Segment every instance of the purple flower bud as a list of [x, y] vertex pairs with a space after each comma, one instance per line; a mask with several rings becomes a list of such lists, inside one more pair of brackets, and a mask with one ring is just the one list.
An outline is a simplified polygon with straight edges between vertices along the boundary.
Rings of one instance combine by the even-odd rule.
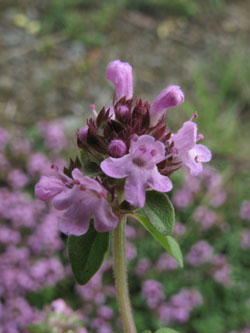
[[79, 131], [78, 136], [78, 137], [82, 143], [86, 143], [88, 131], [89, 128], [88, 125], [86, 125]]
[[166, 109], [177, 106], [182, 103], [184, 102], [184, 95], [182, 91], [179, 86], [169, 86], [163, 90], [157, 97], [153, 103], [150, 109], [150, 122], [151, 126], [153, 126], [157, 124], [157, 123], [162, 117]]
[[114, 85], [116, 89], [116, 96], [119, 101], [122, 97], [126, 97], [126, 99], [130, 99], [133, 95], [133, 85], [132, 68], [130, 64], [129, 63], [121, 62], [120, 60], [117, 60], [110, 62], [107, 69], [106, 74], [107, 79], [111, 81]]
[[118, 105], [116, 109], [117, 116], [121, 119], [124, 120], [128, 118], [130, 113], [129, 108], [125, 105]]
[[121, 157], [125, 154], [127, 150], [127, 146], [126, 145], [122, 140], [116, 139], [111, 141], [108, 147], [108, 152], [112, 157], [116, 157], [117, 158]]

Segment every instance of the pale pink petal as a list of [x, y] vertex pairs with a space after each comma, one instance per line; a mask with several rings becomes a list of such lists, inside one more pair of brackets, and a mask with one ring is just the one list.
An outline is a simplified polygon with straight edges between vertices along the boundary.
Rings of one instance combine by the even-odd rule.
[[195, 148], [198, 158], [199, 161], [202, 162], [208, 162], [210, 161], [212, 157], [212, 153], [211, 152], [206, 146], [199, 144], [197, 144]]
[[63, 210], [69, 208], [70, 206], [74, 201], [75, 197], [74, 192], [79, 191], [79, 189], [70, 189], [66, 188], [66, 189], [55, 197], [52, 202], [53, 206], [58, 210]]
[[107, 200], [103, 199], [99, 202], [99, 204], [98, 209], [94, 211], [94, 223], [95, 229], [99, 232], [106, 232], [112, 230], [117, 226], [118, 222], [118, 218], [112, 211], [112, 209], [110, 205]]
[[113, 178], [123, 178], [127, 176], [128, 176], [129, 171], [128, 173], [129, 168], [131, 165], [131, 159], [129, 155], [126, 155], [120, 158], [114, 158], [110, 157], [106, 159], [102, 162], [100, 166], [103, 172], [107, 175]]
[[186, 152], [194, 147], [196, 143], [197, 135], [197, 125], [191, 121], [186, 121], [177, 133], [173, 135], [171, 139], [172, 139], [174, 143], [174, 147], [177, 149], [179, 154], [185, 152]]
[[164, 114], [165, 110], [171, 107], [175, 107], [184, 102], [184, 95], [182, 91], [179, 86], [169, 86], [163, 90], [157, 97], [153, 103], [150, 109], [150, 122], [151, 126], [154, 126], [161, 119]]
[[130, 64], [129, 63], [121, 62], [120, 60], [117, 60], [110, 62], [107, 68], [106, 75], [107, 79], [111, 81], [114, 85], [116, 89], [116, 96], [118, 100], [122, 98], [122, 97], [126, 97], [126, 99], [130, 99], [133, 95], [133, 83], [132, 68]]
[[155, 190], [159, 192], [168, 192], [172, 190], [173, 186], [171, 180], [166, 176], [161, 175], [155, 166], [154, 170], [152, 170], [150, 177], [148, 180], [148, 185]]
[[182, 158], [183, 163], [190, 169], [190, 172], [192, 176], [196, 176], [202, 172], [203, 170], [203, 168], [202, 163], [195, 161], [197, 160], [197, 156], [195, 148], [193, 149], [192, 149], [188, 152], [183, 155]]
[[134, 168], [133, 171], [128, 177], [125, 184], [125, 198], [131, 205], [139, 207], [143, 207], [145, 203], [145, 190], [146, 192], [148, 174], [144, 169]]
[[72, 235], [79, 236], [86, 233], [89, 227], [90, 222], [91, 212], [87, 210], [80, 205], [76, 204], [75, 204], [70, 207], [60, 219], [59, 224], [59, 228], [64, 234], [68, 235]]
[[36, 197], [43, 201], [48, 201], [59, 193], [63, 191], [65, 187], [62, 181], [56, 177], [52, 176], [51, 177], [43, 176], [42, 176], [39, 182], [36, 184], [35, 189], [35, 193]]

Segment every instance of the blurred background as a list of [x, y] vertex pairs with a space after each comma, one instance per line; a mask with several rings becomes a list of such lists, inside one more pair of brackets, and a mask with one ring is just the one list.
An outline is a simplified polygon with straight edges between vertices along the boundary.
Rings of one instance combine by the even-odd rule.
[[95, 104], [98, 110], [113, 98], [114, 90], [105, 78], [106, 64], [115, 59], [129, 62], [133, 67], [135, 95], [152, 102], [162, 89], [171, 84], [180, 85], [185, 94], [185, 103], [175, 110], [169, 111], [168, 120], [174, 132], [197, 111], [199, 130], [205, 137], [204, 143], [213, 151], [213, 158], [200, 177], [191, 178], [181, 172], [174, 174], [175, 189], [170, 195], [176, 209], [176, 226], [174, 235], [182, 247], [185, 265], [183, 270], [132, 220], [127, 229], [130, 288], [136, 324], [139, 332], [148, 329], [154, 330], [165, 325], [185, 333], [250, 333], [250, 158], [250, 2], [246, 0], [112, 0], [0, 0], [0, 226], [0, 333], [27, 332], [89, 332], [98, 333], [121, 332], [112, 274], [112, 263], [109, 255], [101, 270], [86, 287], [76, 286], [69, 265], [65, 248], [65, 237], [59, 234], [57, 224], [58, 212], [34, 198], [33, 189], [41, 174], [48, 174], [51, 161], [62, 167], [69, 156], [75, 157], [74, 134], [91, 114], [90, 104]]

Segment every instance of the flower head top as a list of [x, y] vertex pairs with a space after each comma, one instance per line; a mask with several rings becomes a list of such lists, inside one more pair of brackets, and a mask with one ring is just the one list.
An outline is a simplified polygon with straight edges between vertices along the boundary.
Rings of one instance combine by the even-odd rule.
[[103, 107], [98, 113], [92, 105], [95, 116], [87, 120], [87, 124], [77, 132], [77, 144], [81, 153], [81, 163], [78, 157], [74, 163], [71, 159], [69, 168], [65, 168], [63, 173], [58, 173], [50, 177], [43, 176], [36, 187], [36, 195], [43, 201], [53, 200], [53, 204], [56, 209], [65, 211], [60, 222], [61, 231], [67, 234], [81, 235], [87, 232], [91, 217], [93, 215], [95, 230], [100, 231], [108, 231], [116, 227], [119, 215], [145, 206], [146, 190], [153, 190], [160, 192], [169, 192], [173, 186], [169, 176], [183, 165], [188, 167], [192, 175], [196, 175], [202, 171], [202, 163], [211, 160], [211, 153], [207, 147], [196, 143], [202, 136], [197, 134], [197, 125], [191, 121], [185, 122], [181, 129], [175, 134], [170, 131], [165, 123], [166, 116], [165, 111], [184, 102], [184, 95], [179, 86], [168, 86], [162, 91], [151, 105], [146, 101], [133, 97], [133, 85], [132, 68], [130, 64], [115, 60], [108, 65], [106, 76], [116, 88], [115, 97], [109, 107]]

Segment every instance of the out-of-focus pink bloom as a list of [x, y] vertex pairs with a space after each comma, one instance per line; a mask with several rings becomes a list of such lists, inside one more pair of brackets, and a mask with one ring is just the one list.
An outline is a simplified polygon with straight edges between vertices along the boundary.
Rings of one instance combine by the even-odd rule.
[[200, 224], [202, 230], [204, 231], [210, 229], [214, 224], [216, 222], [217, 216], [215, 212], [209, 209], [205, 206], [198, 206], [195, 210], [193, 216], [194, 220]]
[[184, 95], [182, 91], [179, 86], [168, 86], [160, 93], [152, 104], [150, 110], [150, 124], [151, 126], [155, 126], [162, 117], [167, 109], [171, 107], [175, 107], [184, 102]]
[[73, 310], [67, 306], [67, 305], [63, 299], [55, 299], [51, 304], [52, 308], [56, 313], [63, 314], [67, 316], [71, 316], [73, 314]]
[[142, 258], [144, 259], [140, 259], [135, 268], [135, 271], [136, 275], [140, 276], [144, 276], [149, 270], [152, 266], [152, 264], [150, 260], [146, 258]]
[[241, 218], [246, 220], [250, 220], [250, 201], [243, 201], [241, 205], [240, 212], [240, 216]]
[[171, 256], [167, 253], [163, 253], [158, 260], [156, 264], [156, 269], [160, 271], [170, 271], [174, 270], [178, 268], [178, 264], [176, 260]]
[[6, 157], [1, 152], [0, 155], [0, 170], [7, 171], [8, 171], [8, 170], [10, 167], [10, 165]]
[[128, 261], [129, 261], [133, 260], [136, 256], [137, 254], [137, 250], [135, 246], [131, 243], [127, 241], [126, 244], [126, 257]]
[[223, 190], [219, 190], [214, 193], [212, 193], [212, 198], [211, 196], [210, 204], [214, 207], [218, 207], [224, 204], [226, 200], [227, 196], [227, 193]]
[[201, 240], [192, 246], [190, 251], [189, 252], [186, 257], [186, 259], [189, 265], [194, 266], [199, 266], [203, 264], [211, 261], [213, 257], [213, 249], [210, 244], [206, 241], [205, 240]]
[[192, 289], [188, 289], [182, 288], [177, 294], [173, 295], [168, 303], [164, 303], [159, 306], [158, 311], [159, 316], [161, 320], [165, 323], [172, 321], [178, 322], [180, 323], [184, 323], [188, 321], [190, 316], [190, 313], [194, 307], [200, 306], [203, 302], [202, 297], [198, 290]]
[[132, 68], [130, 64], [125, 62], [121, 62], [120, 60], [117, 60], [110, 62], [107, 68], [106, 75], [107, 79], [111, 81], [115, 87], [116, 91], [116, 97], [119, 101], [122, 97], [126, 97], [126, 99], [130, 99], [133, 95], [133, 83]]
[[250, 230], [246, 229], [243, 229], [241, 232], [241, 247], [244, 249], [249, 249], [250, 247]]
[[152, 309], [156, 308], [164, 299], [165, 297], [163, 287], [161, 283], [155, 280], [154, 280], [150, 279], [152, 280], [147, 280], [143, 283], [142, 288], [142, 296], [146, 299], [147, 303], [148, 306]]
[[13, 188], [17, 190], [21, 189], [26, 186], [29, 182], [29, 177], [22, 171], [18, 169], [13, 169], [8, 175], [7, 181]]
[[113, 316], [113, 309], [111, 307], [104, 305], [103, 305], [99, 307], [97, 311], [98, 316], [101, 317], [106, 320], [110, 320]]
[[130, 239], [132, 239], [136, 238], [136, 229], [130, 225], [128, 223], [126, 226], [126, 237]]
[[67, 139], [65, 133], [65, 128], [63, 122], [59, 120], [58, 120], [54, 122], [44, 122], [39, 124], [39, 128], [45, 140], [45, 144], [50, 150], [58, 152], [65, 148], [67, 144]]
[[5, 147], [9, 139], [9, 134], [7, 130], [1, 127], [0, 128], [0, 151], [4, 150]]
[[197, 135], [197, 125], [191, 121], [186, 121], [177, 133], [172, 135], [172, 139], [174, 143], [174, 146], [177, 150], [177, 156], [181, 159], [182, 163], [190, 169], [191, 175], [196, 176], [202, 172], [203, 168], [202, 163], [211, 161], [212, 156], [211, 151], [205, 146], [200, 144], [196, 144], [198, 136]]
[[21, 238], [21, 236], [19, 232], [7, 227], [3, 225], [4, 226], [0, 226], [0, 243], [7, 245], [12, 243], [15, 244], [20, 242]]
[[157, 168], [156, 164], [165, 159], [165, 148], [162, 142], [156, 141], [152, 136], [146, 135], [139, 136], [141, 137], [134, 136], [131, 141], [130, 149], [128, 154], [120, 158], [115, 158], [109, 157], [101, 163], [101, 168], [105, 174], [113, 178], [122, 178], [127, 177], [125, 185], [125, 199], [131, 204], [138, 207], [143, 207], [145, 202], [145, 193], [147, 186], [149, 186], [159, 192], [169, 192], [172, 188], [172, 183], [169, 178], [160, 174]]
[[35, 153], [30, 156], [27, 167], [28, 171], [32, 176], [41, 175], [49, 175], [51, 172], [51, 164], [46, 156], [42, 153]]
[[213, 268], [212, 266], [213, 275], [214, 279], [225, 286], [231, 286], [232, 282], [231, 277], [231, 270], [232, 272], [231, 266], [228, 262], [226, 257], [225, 256], [221, 254], [218, 254], [214, 256], [213, 261]]
[[183, 224], [179, 222], [176, 222], [175, 225], [174, 230], [174, 234], [177, 236], [182, 236], [186, 231], [186, 226]]
[[191, 204], [193, 200], [193, 196], [191, 191], [188, 188], [184, 187], [181, 189], [176, 191], [173, 197], [173, 202], [176, 207], [180, 209], [183, 209], [187, 207]]

